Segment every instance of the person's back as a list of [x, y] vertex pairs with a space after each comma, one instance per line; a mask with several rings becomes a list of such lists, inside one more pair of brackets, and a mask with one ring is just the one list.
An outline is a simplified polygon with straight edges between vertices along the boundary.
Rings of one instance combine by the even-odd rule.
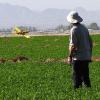
[[91, 48], [89, 38], [90, 38], [89, 35], [88, 29], [84, 26], [82, 24], [78, 23], [79, 24], [74, 24], [71, 30], [72, 36], [73, 34], [76, 39], [72, 41], [75, 41], [76, 42], [75, 46], [76, 44], [77, 50], [75, 50], [73, 57], [74, 59], [81, 60], [90, 60], [91, 58]]

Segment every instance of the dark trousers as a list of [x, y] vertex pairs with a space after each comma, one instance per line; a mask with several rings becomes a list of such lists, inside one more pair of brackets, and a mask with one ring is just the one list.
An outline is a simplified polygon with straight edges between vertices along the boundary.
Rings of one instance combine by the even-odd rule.
[[84, 82], [84, 85], [87, 87], [91, 87], [91, 85], [89, 77], [89, 61], [83, 61], [75, 60], [77, 61], [73, 61], [73, 78], [74, 84], [74, 88], [77, 88], [82, 87], [82, 82]]

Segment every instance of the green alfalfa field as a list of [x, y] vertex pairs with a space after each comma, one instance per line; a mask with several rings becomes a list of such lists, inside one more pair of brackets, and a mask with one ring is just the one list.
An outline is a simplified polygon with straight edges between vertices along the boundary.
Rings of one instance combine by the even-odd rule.
[[[64, 60], [68, 55], [68, 47], [69, 37], [67, 36], [46, 36], [38, 37], [40, 36], [36, 37], [32, 37], [29, 39], [22, 37], [8, 37], [0, 38], [0, 58], [7, 59], [12, 59], [19, 56], [23, 56], [28, 58], [28, 60], [24, 61], [20, 61], [14, 62], [10, 60], [9, 60], [4, 63], [0, 62], [0, 100], [100, 100], [100, 62], [97, 62], [93, 61], [90, 65], [90, 75], [92, 86], [92, 88], [88, 88], [87, 90], [83, 84], [83, 88], [81, 88], [75, 91], [73, 88], [72, 79], [72, 68], [70, 65], [66, 64]], [[98, 57], [100, 56], [100, 35], [93, 35], [92, 38], [94, 42], [93, 55], [93, 56]]]

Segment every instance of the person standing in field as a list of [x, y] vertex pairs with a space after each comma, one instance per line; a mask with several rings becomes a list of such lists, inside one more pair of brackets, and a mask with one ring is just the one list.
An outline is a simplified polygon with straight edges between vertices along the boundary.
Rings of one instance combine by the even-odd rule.
[[72, 64], [73, 68], [73, 75], [74, 87], [75, 89], [81, 87], [82, 87], [82, 82], [84, 82], [84, 85], [87, 87], [91, 87], [91, 84], [89, 76], [89, 63], [91, 62], [92, 50], [92, 40], [90, 36], [87, 28], [83, 25], [81, 23], [83, 20], [76, 11], [73, 11], [69, 13], [67, 17], [67, 21], [72, 24], [72, 28], [70, 32], [71, 33], [70, 36], [69, 50], [68, 63]]

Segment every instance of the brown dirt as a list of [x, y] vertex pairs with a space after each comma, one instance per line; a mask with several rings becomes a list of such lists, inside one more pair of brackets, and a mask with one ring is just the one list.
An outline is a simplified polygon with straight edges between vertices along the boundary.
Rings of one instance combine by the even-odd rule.
[[4, 58], [0, 58], [0, 63], [4, 63], [8, 61], [8, 62], [12, 62], [16, 63], [17, 62], [21, 62], [29, 60], [27, 57], [21, 56], [16, 56], [18, 57], [8, 59]]
[[54, 58], [49, 58], [45, 60], [45, 63], [55, 62], [57, 60]]
[[58, 39], [53, 40], [56, 42], [60, 40]]
[[93, 46], [99, 45], [95, 42], [93, 42]]
[[[57, 59], [59, 58], [49, 58], [45, 60], [45, 63], [56, 62], [60, 62], [67, 63], [68, 65], [67, 58]], [[96, 62], [100, 62], [100, 57], [92, 57], [92, 61]]]
[[0, 58], [0, 63], [4, 63], [8, 60], [4, 58]]
[[96, 62], [100, 62], [100, 57], [92, 57], [92, 60]]
[[41, 46], [45, 48], [50, 46], [50, 44], [46, 44], [48, 45]]
[[[24, 56], [16, 56], [18, 57], [8, 59], [6, 58], [0, 58], [0, 63], [11, 62], [15, 63], [18, 62], [28, 61], [30, 59]], [[57, 58], [48, 58], [44, 61], [42, 62], [44, 63], [48, 63], [55, 62], [59, 62], [68, 63], [67, 60], [67, 58], [59, 58], [61, 59]], [[100, 62], [100, 57], [92, 57], [92, 61], [96, 62]]]
[[67, 63], [67, 58], [63, 59], [53, 58], [49, 58], [45, 60], [45, 63], [56, 62], [62, 62]]

